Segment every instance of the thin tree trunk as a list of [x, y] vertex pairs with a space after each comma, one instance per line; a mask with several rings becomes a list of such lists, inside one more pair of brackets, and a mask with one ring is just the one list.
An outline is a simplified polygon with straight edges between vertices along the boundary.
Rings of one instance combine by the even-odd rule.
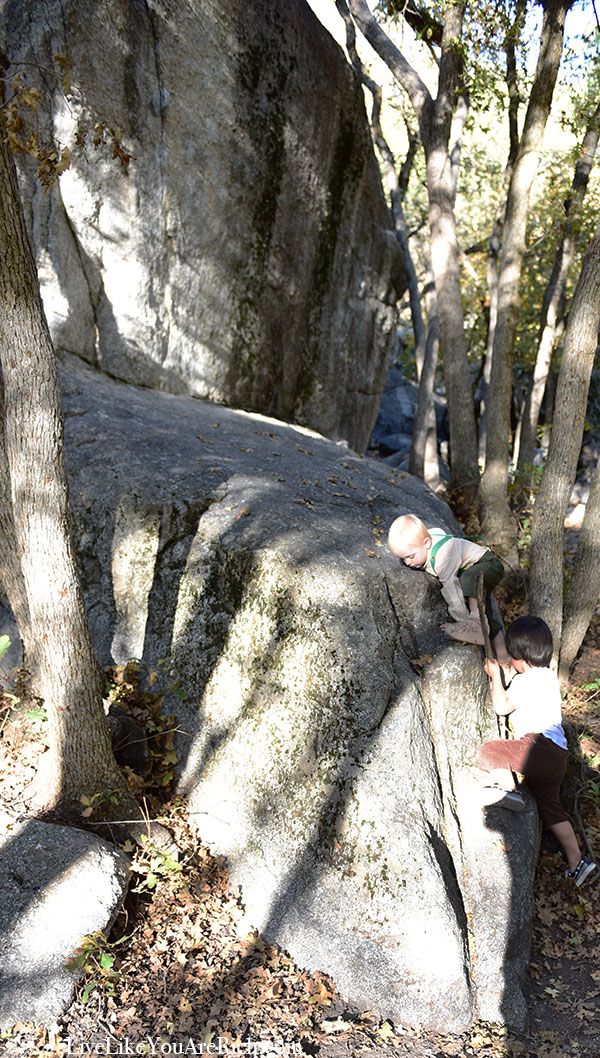
[[541, 432], [541, 447], [547, 453], [549, 446], [553, 420], [556, 394], [557, 357], [555, 349], [546, 382], [545, 393], [545, 407], [544, 422]]
[[48, 753], [43, 755], [45, 789], [38, 789], [38, 797], [46, 807], [75, 805], [81, 796], [115, 792], [121, 810], [140, 812], [115, 762], [102, 702], [100, 673], [93, 654], [69, 529], [68, 493], [63, 454], [63, 427], [61, 397], [52, 345], [41, 302], [35, 265], [25, 227], [12, 156], [0, 135], [0, 369], [2, 384], [2, 472], [3, 544], [12, 543], [14, 551], [0, 553], [2, 577], [28, 653], [34, 649], [39, 667], [39, 688], [47, 711], [51, 744]]
[[565, 205], [566, 216], [550, 279], [545, 294], [542, 308], [540, 336], [532, 384], [522, 430], [518, 463], [520, 467], [532, 464], [536, 445], [538, 421], [545, 388], [559, 327], [564, 316], [565, 294], [567, 275], [574, 258], [577, 242], [578, 219], [586, 192], [600, 134], [600, 104], [592, 116], [584, 136], [581, 153], [576, 164], [571, 194]]
[[481, 466], [485, 468], [485, 457], [487, 433], [487, 411], [493, 352], [493, 346], [497, 317], [498, 291], [498, 260], [500, 249], [503, 217], [497, 216], [489, 243], [487, 257], [487, 286], [490, 300], [489, 311], [489, 319], [485, 358], [481, 386], [481, 394], [479, 418], [478, 441], [479, 462]]
[[[430, 273], [425, 284], [428, 326], [423, 369], [419, 377], [419, 386], [408, 471], [423, 478], [434, 492], [440, 484], [439, 461], [437, 442], [437, 426], [434, 404], [434, 387], [440, 343], [440, 328], [432, 265], [430, 260]], [[462, 93], [451, 124], [451, 160], [452, 206], [455, 204], [463, 135], [468, 115], [468, 97]]]
[[461, 4], [452, 3], [446, 8], [438, 93], [434, 107], [423, 112], [420, 122], [421, 136], [425, 149], [429, 204], [429, 222], [431, 234], [431, 257], [435, 286], [440, 338], [449, 415], [451, 482], [453, 487], [464, 489], [466, 494], [474, 499], [477, 490], [478, 472], [476, 429], [472, 391], [463, 316], [460, 274], [460, 257], [453, 206], [455, 185], [448, 150], [452, 101], [460, 68], [457, 59], [456, 41], [461, 39], [464, 9]]
[[[352, 66], [363, 84], [369, 89], [373, 98], [371, 118], [371, 128], [373, 139], [381, 158], [385, 179], [390, 197], [391, 209], [395, 232], [401, 251], [408, 284], [409, 298], [415, 343], [415, 360], [418, 380], [422, 380], [427, 354], [427, 332], [423, 317], [418, 279], [409, 245], [407, 227], [402, 204], [403, 190], [397, 171], [393, 154], [382, 132], [380, 120], [382, 93], [381, 87], [368, 75], [356, 50], [356, 38], [354, 25], [345, 0], [336, 0], [336, 6], [345, 23], [347, 47]], [[435, 413], [433, 405], [433, 379], [429, 379], [431, 364], [427, 364], [425, 385], [420, 385], [414, 424], [409, 467], [411, 473], [423, 478], [434, 489], [439, 485], [439, 467]], [[412, 163], [416, 152], [415, 137], [410, 137], [409, 151], [402, 169], [402, 178], [405, 189], [410, 173], [408, 162]], [[434, 376], [437, 359], [437, 348], [433, 370]], [[420, 407], [422, 400], [426, 404]]]
[[514, 434], [513, 445], [513, 458], [511, 464], [511, 469], [515, 469], [518, 461], [523, 427], [523, 422], [525, 417], [527, 404], [527, 397], [523, 400], [521, 400]]
[[[390, 197], [390, 202], [396, 237], [400, 247], [407, 279], [409, 298], [415, 341], [415, 358], [418, 378], [420, 377], [425, 353], [426, 330], [421, 307], [418, 278], [409, 246], [407, 228], [402, 203], [403, 196], [393, 154], [383, 134], [380, 119], [382, 99], [382, 88], [368, 74], [357, 52], [355, 27], [345, 0], [336, 0], [336, 8], [345, 22], [347, 49], [351, 63], [361, 82], [371, 93], [373, 100], [371, 116], [371, 130], [373, 141], [380, 155], [386, 184]], [[412, 163], [415, 154], [414, 143], [411, 142], [407, 159]], [[409, 173], [404, 166], [403, 171], [403, 180], [408, 181]]]
[[508, 110], [509, 130], [509, 153], [503, 176], [503, 201], [497, 212], [491, 237], [489, 241], [487, 257], [487, 284], [490, 302], [489, 311], [489, 322], [482, 382], [482, 395], [480, 403], [478, 438], [478, 449], [480, 466], [484, 469], [487, 439], [487, 410], [498, 309], [498, 266], [506, 209], [506, 198], [518, 151], [519, 138], [518, 127], [519, 96], [516, 56], [516, 45], [521, 32], [526, 9], [526, 0], [517, 0], [514, 20], [505, 37], [506, 71], [506, 80], [509, 102]]
[[452, 200], [452, 168], [448, 149], [453, 103], [461, 66], [460, 50], [455, 46], [462, 34], [463, 5], [453, 0], [446, 9], [439, 74], [438, 95], [435, 101], [424, 83], [380, 26], [363, 0], [348, 0], [352, 16], [366, 38], [389, 68], [409, 97], [419, 124], [420, 133], [425, 152], [429, 203], [429, 221], [445, 378], [450, 424], [450, 441], [453, 484], [474, 492], [478, 478], [476, 430], [462, 308], [458, 244]]
[[562, 638], [560, 650], [559, 675], [561, 682], [566, 683], [572, 666], [594, 614], [600, 592], [600, 563], [597, 558], [600, 552], [600, 461], [594, 474], [579, 536], [578, 546], [571, 578], [565, 597]]
[[486, 466], [480, 489], [480, 519], [488, 540], [497, 546], [502, 554], [516, 559], [517, 526], [508, 506], [508, 483], [510, 448], [510, 422], [514, 344], [520, 309], [520, 281], [524, 257], [530, 190], [539, 161], [543, 135], [549, 114], [562, 51], [565, 15], [574, 0], [545, 0], [539, 55], [518, 153], [510, 183], [500, 259], [497, 324], [495, 333], [487, 415]]
[[563, 530], [565, 514], [575, 477], [583, 435], [590, 378], [598, 343], [600, 320], [600, 224], [598, 226], [584, 258], [570, 312], [557, 388], [553, 426], [548, 454], [534, 509], [530, 555], [530, 608], [532, 613], [544, 619], [552, 630], [557, 655], [562, 629], [563, 595]]
[[439, 324], [433, 279], [430, 274], [426, 279], [425, 289], [428, 323], [428, 328], [424, 364], [420, 378], [409, 463], [409, 472], [425, 479], [428, 485], [435, 490], [439, 482], [439, 459], [437, 451], [437, 430], [433, 398], [439, 347]]

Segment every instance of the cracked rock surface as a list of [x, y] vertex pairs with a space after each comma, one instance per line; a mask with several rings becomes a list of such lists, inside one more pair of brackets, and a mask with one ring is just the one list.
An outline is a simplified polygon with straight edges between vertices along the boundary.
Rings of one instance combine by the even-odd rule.
[[397, 514], [415, 510], [427, 523], [458, 530], [447, 507], [418, 481], [303, 429], [255, 414], [115, 382], [73, 362], [63, 370], [67, 456], [75, 529], [92, 632], [99, 657], [104, 663], [142, 656], [150, 666], [171, 657], [173, 678], [185, 696], [169, 703], [179, 717], [180, 786], [202, 839], [226, 858], [253, 921], [266, 937], [287, 949], [299, 965], [329, 973], [344, 996], [403, 1023], [456, 1032], [479, 1017], [520, 1027], [526, 1019], [521, 984], [528, 963], [533, 909], [531, 892], [539, 825], [532, 801], [520, 816], [480, 806], [475, 752], [481, 740], [497, 733], [487, 705], [480, 649], [447, 641], [439, 630], [446, 613], [437, 583], [425, 573], [402, 567], [383, 546], [388, 525]]

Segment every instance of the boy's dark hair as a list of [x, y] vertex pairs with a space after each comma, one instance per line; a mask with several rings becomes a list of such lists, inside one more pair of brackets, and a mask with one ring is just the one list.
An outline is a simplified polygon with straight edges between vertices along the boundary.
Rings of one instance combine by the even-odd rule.
[[534, 667], [545, 667], [549, 666], [553, 653], [553, 643], [551, 631], [546, 623], [542, 619], [529, 615], [518, 618], [512, 622], [506, 633], [506, 645], [509, 656], [517, 660], [523, 660]]

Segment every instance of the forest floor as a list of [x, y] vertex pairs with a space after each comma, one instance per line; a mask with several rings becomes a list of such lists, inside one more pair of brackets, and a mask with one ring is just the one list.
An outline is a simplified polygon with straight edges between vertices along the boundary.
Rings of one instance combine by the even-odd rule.
[[[520, 1035], [482, 1023], [459, 1035], [443, 1036], [404, 1027], [369, 1012], [348, 1007], [328, 976], [301, 971], [286, 953], [264, 941], [247, 919], [239, 891], [229, 884], [225, 862], [202, 846], [189, 828], [182, 805], [159, 794], [165, 778], [163, 753], [160, 778], [148, 779], [142, 793], [151, 812], [167, 819], [183, 852], [178, 863], [161, 853], [138, 851], [135, 857], [135, 882], [108, 941], [92, 941], [82, 959], [84, 974], [71, 1007], [55, 1024], [41, 1027], [19, 1023], [0, 1037], [0, 1050], [7, 1058], [77, 1054], [148, 1054], [313, 1055], [319, 1058], [444, 1058], [450, 1056], [494, 1058], [599, 1058], [600, 934], [600, 869], [580, 890], [564, 879], [564, 862], [557, 851], [543, 841], [535, 883], [536, 913], [527, 995], [530, 1017], [529, 1032]], [[565, 716], [574, 727], [586, 766], [600, 769], [600, 611], [587, 635], [564, 707]], [[34, 774], [36, 754], [40, 752], [39, 719], [17, 727], [0, 714], [0, 807], [19, 804], [23, 788]], [[600, 854], [600, 775], [589, 778], [571, 806], [576, 824], [591, 851]], [[147, 698], [132, 685], [129, 709], [142, 720]]]

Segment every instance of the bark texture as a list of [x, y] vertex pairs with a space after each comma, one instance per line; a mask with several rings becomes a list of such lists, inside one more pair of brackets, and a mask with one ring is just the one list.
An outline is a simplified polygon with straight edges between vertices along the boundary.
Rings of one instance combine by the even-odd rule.
[[596, 467], [586, 507], [584, 519], [579, 535], [578, 547], [571, 578], [565, 596], [563, 624], [559, 664], [559, 674], [561, 681], [566, 682], [570, 671], [591, 621], [597, 604], [600, 591], [600, 563], [598, 559], [600, 552], [600, 473]]
[[584, 136], [581, 152], [576, 165], [571, 194], [565, 205], [565, 216], [562, 233], [542, 307], [540, 336], [533, 379], [525, 413], [518, 456], [518, 466], [527, 466], [533, 462], [540, 411], [558, 332], [564, 318], [566, 279], [574, 258], [577, 242], [577, 220], [587, 188], [600, 134], [600, 104], [594, 112]]
[[[552, 631], [557, 654], [562, 630], [563, 594], [563, 527], [565, 513], [575, 476], [583, 434], [590, 377], [597, 347], [600, 321], [600, 225], [587, 250], [570, 311], [561, 366], [557, 386], [553, 425], [548, 455], [534, 509], [530, 557], [530, 611], [547, 622]], [[571, 612], [577, 607], [571, 604]]]
[[437, 446], [437, 426], [433, 399], [435, 378], [439, 351], [439, 320], [434, 286], [431, 274], [429, 274], [425, 284], [425, 295], [428, 323], [424, 362], [420, 375], [418, 395], [409, 464], [409, 472], [423, 478], [429, 486], [435, 490], [440, 480]]
[[506, 198], [518, 150], [519, 137], [518, 130], [519, 92], [517, 75], [516, 52], [516, 43], [521, 33], [526, 7], [526, 0], [517, 0], [514, 22], [506, 34], [505, 42], [506, 64], [506, 80], [508, 95], [509, 153], [503, 177], [504, 198], [497, 211], [487, 251], [487, 284], [490, 302], [489, 307], [489, 320], [485, 359], [481, 384], [480, 408], [478, 430], [479, 461], [482, 469], [485, 465], [487, 436], [487, 408], [498, 307], [498, 266], [506, 208]]
[[64, 464], [62, 405], [53, 349], [40, 298], [36, 270], [25, 227], [12, 156], [2, 136], [0, 159], [0, 362], [2, 388], [1, 517], [2, 541], [0, 572], [29, 657], [33, 657], [37, 688], [47, 708], [51, 741], [45, 774], [47, 804], [77, 801], [81, 795], [117, 789], [127, 802], [133, 800], [115, 763], [101, 698], [101, 681], [90, 640], [69, 527], [68, 491]]
[[518, 152], [509, 188], [500, 259], [498, 287], [498, 306], [487, 412], [486, 465], [480, 489], [480, 520], [487, 539], [504, 555], [516, 557], [517, 526], [508, 506], [508, 480], [510, 449], [510, 418], [514, 345], [520, 310], [520, 283], [526, 245], [526, 231], [531, 186], [538, 166], [544, 132], [549, 114], [562, 51], [565, 16], [573, 0], [548, 0], [543, 4], [544, 12], [538, 60]]

